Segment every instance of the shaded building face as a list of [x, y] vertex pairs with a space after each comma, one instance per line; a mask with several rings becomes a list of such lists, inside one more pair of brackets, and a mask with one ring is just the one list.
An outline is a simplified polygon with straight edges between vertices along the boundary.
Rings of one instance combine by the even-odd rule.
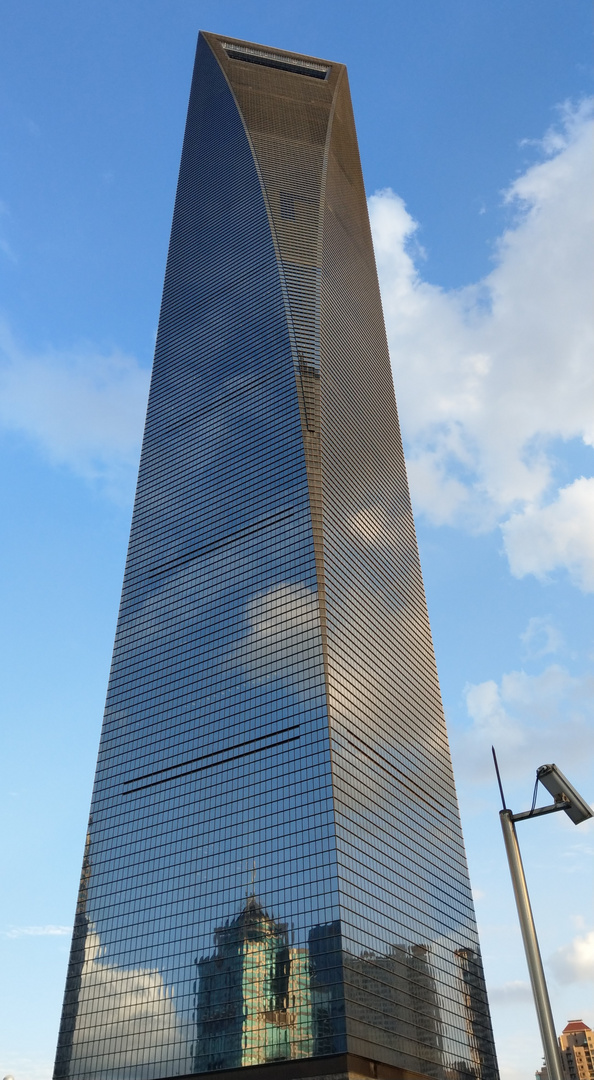
[[[137, 491], [94, 793], [88, 843], [55, 1072], [56, 1080], [146, 1080], [254, 1066], [270, 1067], [318, 1058], [345, 1074], [350, 1055], [435, 1077], [496, 1076], [476, 930], [411, 511], [345, 67], [205, 34], [199, 37], [180, 171]], [[472, 979], [461, 974], [461, 956], [472, 957]]]

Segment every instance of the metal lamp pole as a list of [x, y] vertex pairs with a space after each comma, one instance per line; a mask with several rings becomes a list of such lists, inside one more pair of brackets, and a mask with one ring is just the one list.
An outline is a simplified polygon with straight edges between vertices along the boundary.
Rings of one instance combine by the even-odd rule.
[[[555, 765], [541, 766], [538, 770], [531, 811], [514, 814], [506, 806], [496, 755], [493, 747], [493, 755], [503, 806], [500, 818], [533, 994], [543, 1046], [549, 1080], [563, 1080], [562, 1066], [545, 976], [515, 827], [516, 821], [564, 810], [576, 825], [593, 815], [592, 811]], [[555, 801], [551, 806], [536, 808], [537, 789], [539, 781], [553, 794]]]
[[510, 810], [505, 809], [500, 812], [500, 818], [524, 946], [548, 1073], [549, 1080], [563, 1080], [560, 1058], [555, 1028], [542, 961], [514, 822], [514, 816]]

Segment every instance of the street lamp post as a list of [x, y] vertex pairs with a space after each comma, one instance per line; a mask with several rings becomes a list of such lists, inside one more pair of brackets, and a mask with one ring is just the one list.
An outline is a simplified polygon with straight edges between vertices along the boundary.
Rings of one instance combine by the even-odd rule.
[[[495, 767], [503, 805], [500, 818], [527, 962], [546, 1062], [549, 1080], [563, 1080], [561, 1062], [555, 1028], [541, 956], [515, 827], [517, 821], [565, 810], [575, 825], [593, 816], [593, 811], [554, 764], [541, 766], [537, 771], [532, 807], [530, 811], [514, 814], [506, 805], [495, 751], [492, 747]], [[554, 796], [554, 804], [536, 809], [536, 799], [539, 781]]]

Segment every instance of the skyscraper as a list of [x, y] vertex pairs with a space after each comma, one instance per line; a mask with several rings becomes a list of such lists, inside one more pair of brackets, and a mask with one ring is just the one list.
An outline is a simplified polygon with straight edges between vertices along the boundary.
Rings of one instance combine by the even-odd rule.
[[190, 97], [143, 446], [56, 1064], [55, 1080], [153, 1080], [193, 1074], [281, 1078], [368, 1076], [496, 1080], [497, 1072], [449, 752], [423, 590], [345, 66], [201, 33]]

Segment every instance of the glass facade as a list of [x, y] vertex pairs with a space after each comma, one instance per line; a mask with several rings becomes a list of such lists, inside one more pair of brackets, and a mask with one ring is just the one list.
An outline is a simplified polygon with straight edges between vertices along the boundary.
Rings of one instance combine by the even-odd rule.
[[291, 1078], [320, 1058], [317, 1076], [345, 1074], [358, 1058], [442, 1080], [496, 1080], [497, 1070], [452, 773], [418, 559], [345, 67], [201, 33], [189, 105], [137, 491], [85, 853], [54, 1080], [149, 1080], [269, 1065], [271, 1078], [291, 1064]]

